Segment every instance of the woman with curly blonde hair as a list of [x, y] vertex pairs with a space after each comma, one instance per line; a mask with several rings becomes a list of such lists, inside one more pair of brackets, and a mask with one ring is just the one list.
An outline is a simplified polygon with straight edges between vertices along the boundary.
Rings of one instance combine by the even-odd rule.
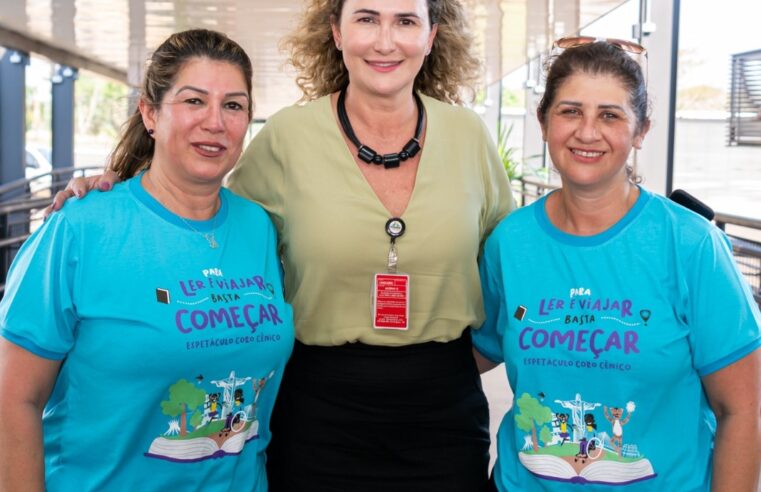
[[483, 313], [476, 260], [483, 238], [514, 204], [494, 146], [479, 116], [458, 104], [471, 92], [479, 70], [463, 6], [456, 0], [310, 0], [295, 32], [285, 39], [305, 104], [286, 108], [272, 117], [250, 145], [229, 180], [230, 188], [263, 204], [278, 225], [286, 275], [286, 296], [294, 305], [297, 342], [287, 369], [272, 424], [273, 438], [268, 453], [268, 475], [274, 491], [480, 491], [488, 487], [488, 408], [471, 352], [469, 326], [481, 324]]
[[[472, 86], [479, 77], [480, 62], [473, 55], [471, 49], [473, 41], [461, 3], [452, 1], [432, 0], [427, 2], [431, 24], [438, 25], [432, 48], [415, 79], [414, 89], [430, 97], [455, 104], [462, 103], [463, 89], [472, 92]], [[290, 63], [298, 71], [296, 82], [302, 91], [304, 100], [312, 100], [338, 91], [349, 82], [349, 73], [342, 59], [342, 54], [335, 44], [332, 35], [332, 19], [339, 19], [345, 2], [341, 0], [316, 0], [309, 3], [298, 27], [283, 43], [291, 52]]]
[[479, 65], [470, 52], [471, 40], [462, 5], [456, 0], [308, 0], [299, 27], [286, 40], [306, 103], [286, 108], [271, 117], [249, 146], [227, 182], [234, 191], [263, 205], [276, 224], [285, 272], [285, 298], [293, 305], [297, 340], [273, 414], [267, 465], [271, 491], [480, 491], [488, 487], [488, 407], [473, 358], [469, 326], [479, 326], [484, 318], [477, 263], [481, 243], [498, 221], [513, 208], [513, 200], [494, 145], [480, 117], [458, 105], [476, 78]]

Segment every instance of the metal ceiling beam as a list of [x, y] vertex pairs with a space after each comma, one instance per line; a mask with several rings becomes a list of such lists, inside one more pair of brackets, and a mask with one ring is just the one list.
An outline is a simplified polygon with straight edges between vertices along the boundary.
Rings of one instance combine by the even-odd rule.
[[49, 41], [36, 38], [0, 24], [0, 46], [27, 53], [33, 53], [42, 55], [59, 64], [91, 71], [123, 83], [127, 84], [127, 72], [123, 70], [54, 44]]

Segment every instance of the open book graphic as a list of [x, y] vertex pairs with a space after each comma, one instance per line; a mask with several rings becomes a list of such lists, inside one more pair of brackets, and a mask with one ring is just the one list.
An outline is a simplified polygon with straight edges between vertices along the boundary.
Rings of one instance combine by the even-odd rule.
[[192, 462], [229, 455], [239, 454], [248, 441], [258, 438], [259, 421], [248, 422], [246, 427], [239, 432], [229, 432], [225, 437], [219, 438], [205, 437], [201, 436], [188, 439], [169, 439], [162, 436], [153, 440], [148, 451], [145, 456], [179, 462]]
[[627, 462], [623, 462], [608, 460], [600, 460], [587, 463], [577, 472], [569, 462], [560, 457], [547, 454], [531, 454], [522, 452], [518, 454], [520, 462], [532, 473], [544, 479], [570, 482], [615, 485], [623, 485], [654, 478], [656, 475], [649, 460], [643, 459]]

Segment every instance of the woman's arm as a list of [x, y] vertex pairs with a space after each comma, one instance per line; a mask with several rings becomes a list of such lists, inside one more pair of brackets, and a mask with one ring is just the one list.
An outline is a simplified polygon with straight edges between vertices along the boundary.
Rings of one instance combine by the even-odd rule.
[[2, 398], [0, 405], [0, 492], [43, 492], [45, 488], [41, 415], [55, 382], [61, 362], [42, 358], [0, 337], [0, 394]]
[[706, 376], [702, 380], [711, 406], [717, 418], [717, 428], [713, 462], [713, 477], [711, 487], [712, 492], [737, 491], [755, 492], [758, 488], [761, 465], [761, 348], [732, 364]]
[[494, 362], [484, 356], [474, 347], [473, 350], [473, 355], [480, 375], [491, 370], [499, 365], [499, 363]]

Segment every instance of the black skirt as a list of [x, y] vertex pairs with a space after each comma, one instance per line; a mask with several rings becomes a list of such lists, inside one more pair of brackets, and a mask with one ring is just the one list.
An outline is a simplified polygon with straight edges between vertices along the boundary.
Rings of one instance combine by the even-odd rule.
[[334, 347], [308, 346], [297, 342], [286, 369], [271, 422], [272, 440], [268, 448], [267, 468], [270, 487], [272, 492], [331, 491], [362, 492], [428, 492], [477, 492], [488, 490], [489, 434], [488, 406], [471, 351], [470, 332], [466, 331], [462, 338], [448, 343], [431, 342], [400, 347], [371, 346], [357, 343]]

